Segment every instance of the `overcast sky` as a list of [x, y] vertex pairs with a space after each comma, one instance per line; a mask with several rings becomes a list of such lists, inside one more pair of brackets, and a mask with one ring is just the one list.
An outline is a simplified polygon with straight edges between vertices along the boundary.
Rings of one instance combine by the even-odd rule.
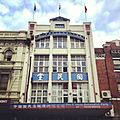
[[95, 48], [96, 47], [102, 47], [102, 46], [106, 41], [110, 41], [115, 39], [119, 39], [120, 41], [120, 0], [0, 0], [0, 30], [27, 30], [28, 25], [28, 21], [31, 21], [33, 18], [33, 14], [34, 2], [36, 5], [35, 21], [39, 24], [49, 24], [49, 19], [55, 17], [59, 16], [59, 10], [58, 12], [59, 4], [60, 2], [61, 6], [61, 11], [60, 15], [69, 19], [70, 19], [70, 24], [82, 24], [85, 20], [84, 7], [84, 3], [86, 4], [87, 10], [87, 20], [91, 22], [92, 22], [93, 38]]

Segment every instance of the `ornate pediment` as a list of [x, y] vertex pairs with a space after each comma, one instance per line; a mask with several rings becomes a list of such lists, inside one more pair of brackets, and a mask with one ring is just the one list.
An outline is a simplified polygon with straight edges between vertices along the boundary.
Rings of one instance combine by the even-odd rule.
[[60, 16], [50, 19], [50, 21], [69, 21], [71, 20], [66, 18]]

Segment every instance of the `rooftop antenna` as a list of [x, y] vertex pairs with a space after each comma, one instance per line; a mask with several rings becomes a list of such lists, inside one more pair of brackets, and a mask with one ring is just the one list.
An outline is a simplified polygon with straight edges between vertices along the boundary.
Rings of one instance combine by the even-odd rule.
[[59, 2], [59, 16], [60, 16], [61, 4]]

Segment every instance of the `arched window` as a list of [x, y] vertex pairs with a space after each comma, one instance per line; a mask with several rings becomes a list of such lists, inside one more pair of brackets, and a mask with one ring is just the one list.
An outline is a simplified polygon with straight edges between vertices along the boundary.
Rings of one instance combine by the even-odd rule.
[[9, 61], [11, 61], [13, 53], [11, 50], [7, 50], [4, 55], [6, 60]]

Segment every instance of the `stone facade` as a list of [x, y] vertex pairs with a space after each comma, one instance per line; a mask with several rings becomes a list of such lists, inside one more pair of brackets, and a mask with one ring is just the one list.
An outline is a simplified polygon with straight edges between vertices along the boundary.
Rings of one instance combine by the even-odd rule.
[[0, 31], [0, 98], [10, 98], [12, 102], [24, 102], [25, 100], [25, 96], [26, 88], [28, 77], [29, 57], [29, 41], [27, 38], [27, 32], [25, 31]]

